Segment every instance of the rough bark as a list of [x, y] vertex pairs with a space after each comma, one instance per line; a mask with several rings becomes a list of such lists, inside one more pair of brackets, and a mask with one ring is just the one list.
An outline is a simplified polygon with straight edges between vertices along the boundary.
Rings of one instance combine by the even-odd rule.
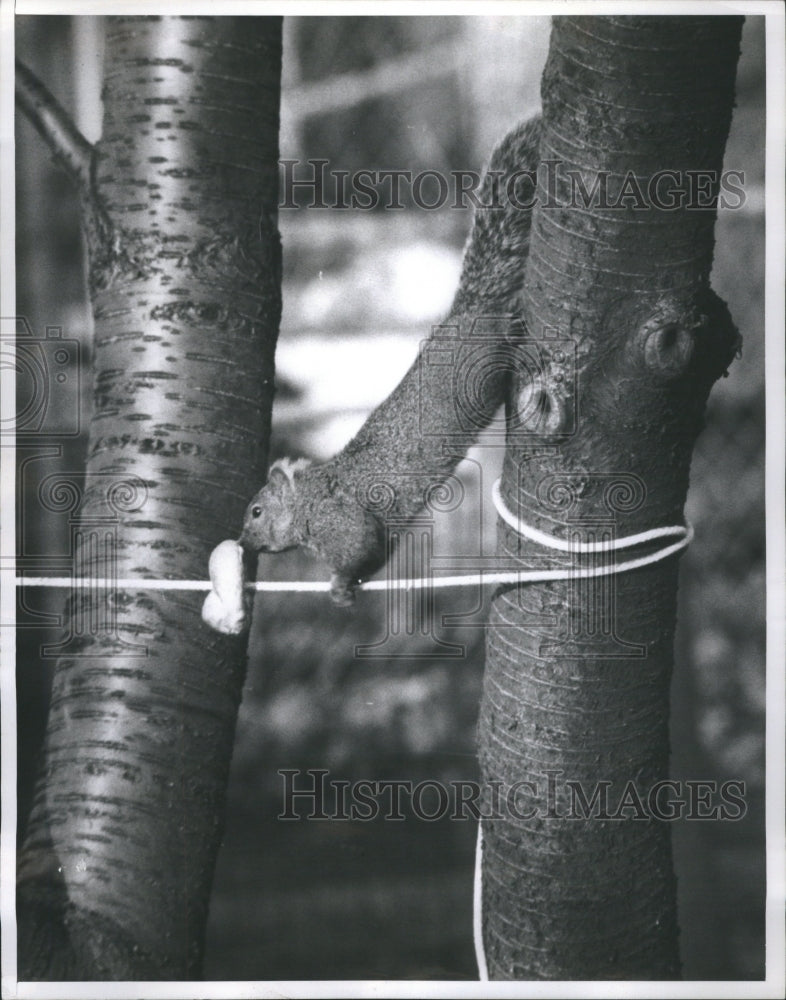
[[[583, 541], [682, 523], [691, 454], [710, 387], [732, 360], [738, 339], [727, 310], [709, 288], [716, 203], [697, 211], [664, 211], [647, 198], [647, 183], [660, 169], [720, 171], [731, 114], [741, 17], [579, 17], [555, 19], [543, 86], [542, 160], [558, 161], [557, 170], [541, 168], [525, 282], [525, 315], [529, 335], [544, 346], [546, 360], [540, 373], [518, 372], [509, 398], [509, 440], [501, 490], [509, 508], [540, 530]], [[668, 724], [678, 560], [671, 558], [635, 572], [587, 582], [567, 581], [501, 589], [493, 598], [479, 736], [484, 783], [533, 782], [517, 801], [523, 819], [506, 811], [484, 823], [483, 885], [484, 941], [491, 979], [675, 978], [679, 973], [675, 889], [668, 824], [645, 814], [649, 789], [668, 774]], [[615, 205], [631, 170], [645, 196], [643, 206], [635, 192], [617, 208], [594, 204], [570, 207], [569, 171], [579, 171], [588, 189], [601, 172], [609, 171], [607, 205]], [[563, 565], [567, 557], [530, 545], [500, 521], [498, 553], [532, 567]], [[589, 800], [598, 782], [609, 782], [608, 812], [619, 818], [568, 818], [574, 805], [566, 781], [578, 782]]]
[[[212, 547], [223, 538], [237, 536], [248, 495], [265, 477], [273, 380], [273, 357], [280, 313], [280, 251], [276, 224], [281, 18], [116, 18], [108, 19], [103, 132], [84, 193], [90, 254], [90, 291], [95, 323], [95, 393], [85, 483], [53, 484], [49, 502], [70, 508], [76, 521], [76, 565], [92, 576], [203, 579]], [[245, 668], [245, 642], [213, 634], [200, 622], [201, 593], [77, 588], [69, 601], [66, 644], [56, 667], [44, 765], [19, 866], [19, 979], [148, 979], [198, 976], [213, 868], [221, 836], [225, 791]]]

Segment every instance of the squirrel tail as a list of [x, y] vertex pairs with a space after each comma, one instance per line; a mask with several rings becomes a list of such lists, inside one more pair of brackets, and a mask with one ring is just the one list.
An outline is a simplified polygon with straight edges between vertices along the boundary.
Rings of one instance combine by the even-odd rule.
[[495, 147], [481, 182], [473, 226], [465, 248], [460, 283], [451, 311], [452, 315], [492, 315], [517, 313], [523, 287], [525, 264], [529, 248], [532, 208], [534, 201], [541, 132], [541, 117], [537, 116], [518, 125]]

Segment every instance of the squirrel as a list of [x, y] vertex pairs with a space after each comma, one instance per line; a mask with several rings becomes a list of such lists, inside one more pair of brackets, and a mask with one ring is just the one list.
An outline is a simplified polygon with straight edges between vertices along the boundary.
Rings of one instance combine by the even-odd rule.
[[480, 184], [473, 225], [465, 247], [459, 285], [446, 322], [432, 333], [398, 386], [369, 416], [359, 432], [334, 458], [320, 465], [286, 459], [272, 463], [267, 482], [248, 504], [239, 543], [246, 553], [275, 552], [302, 545], [331, 568], [331, 597], [338, 605], [352, 605], [356, 586], [384, 565], [387, 558], [386, 525], [394, 518], [399, 524], [415, 516], [428, 501], [429, 493], [447, 478], [505, 398], [510, 366], [510, 346], [524, 333], [520, 302], [530, 235], [531, 213], [540, 139], [540, 117], [534, 117], [512, 129], [494, 150]]

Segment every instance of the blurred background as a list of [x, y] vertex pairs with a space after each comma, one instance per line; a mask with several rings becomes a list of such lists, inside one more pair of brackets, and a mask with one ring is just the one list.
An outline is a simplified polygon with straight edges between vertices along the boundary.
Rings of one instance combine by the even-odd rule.
[[[353, 612], [335, 608], [321, 595], [262, 595], [258, 600], [229, 792], [228, 819], [212, 902], [205, 973], [207, 979], [476, 978], [470, 917], [476, 824], [458, 821], [282, 822], [283, 782], [278, 769], [324, 768], [337, 780], [428, 779], [444, 781], [476, 778], [475, 731], [483, 663], [481, 619], [482, 596], [469, 590], [438, 597], [436, 623], [448, 612], [468, 618], [436, 628], [437, 639], [466, 647], [457, 659], [431, 658], [435, 638], [386, 635], [383, 597], [364, 594]], [[760, 978], [764, 973], [764, 725], [765, 691], [764, 408], [764, 18], [747, 18], [726, 167], [745, 171], [746, 202], [740, 210], [720, 212], [713, 282], [744, 336], [743, 354], [713, 391], [694, 461], [687, 511], [697, 538], [682, 560], [672, 727], [673, 778], [745, 781], [746, 816], [737, 822], [673, 823], [685, 977], [705, 979]], [[294, 17], [286, 19], [280, 156], [300, 162], [295, 176], [308, 177], [308, 158], [328, 159], [330, 169], [480, 170], [495, 140], [539, 107], [539, 81], [548, 46], [548, 18], [470, 17]], [[404, 374], [432, 325], [444, 319], [456, 287], [469, 210], [420, 210], [404, 195], [401, 209], [373, 211], [282, 209], [279, 221], [284, 247], [284, 314], [278, 351], [272, 454], [329, 458]], [[18, 448], [19, 553], [53, 573], [68, 550], [68, 520], [37, 507], [37, 485], [45, 475], [82, 466], [90, 407], [91, 322], [85, 294], [84, 259], [75, 197], [28, 122], [17, 116], [17, 310], [38, 339], [52, 326], [78, 347], [71, 353], [79, 396], [66, 402], [77, 433], [38, 435]], [[92, 141], [100, 136], [101, 18], [18, 17], [16, 53], [46, 82]], [[37, 591], [19, 608], [18, 655], [19, 834], [23, 833], [45, 720], [52, 662], [39, 656], [41, 643], [57, 641], [61, 596]], [[434, 551], [439, 555], [494, 551], [494, 519], [483, 500], [501, 462], [501, 451], [486, 440], [459, 469], [467, 495], [459, 510], [434, 522]], [[264, 561], [259, 573], [272, 578], [323, 578], [324, 570], [298, 553]], [[357, 644], [376, 645], [374, 657], [355, 656]]]

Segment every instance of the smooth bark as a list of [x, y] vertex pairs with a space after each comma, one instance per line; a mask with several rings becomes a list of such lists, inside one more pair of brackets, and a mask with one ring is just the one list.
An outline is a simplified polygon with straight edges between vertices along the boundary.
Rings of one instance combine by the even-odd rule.
[[[90, 292], [95, 323], [94, 404], [85, 481], [53, 485], [50, 501], [72, 510], [76, 527], [75, 565], [91, 576], [204, 579], [212, 546], [238, 534], [244, 505], [265, 476], [273, 380], [273, 357], [280, 313], [280, 248], [276, 225], [281, 18], [197, 18], [119, 17], [108, 19], [103, 135], [86, 175], [83, 146], [63, 130], [77, 156], [90, 248]], [[68, 606], [66, 643], [56, 667], [43, 770], [19, 867], [19, 979], [148, 979], [199, 976], [211, 880], [222, 829], [225, 793], [245, 666], [245, 641], [212, 634], [200, 621], [201, 593], [95, 589], [76, 585]], [[39, 126], [56, 150], [51, 129]]]

